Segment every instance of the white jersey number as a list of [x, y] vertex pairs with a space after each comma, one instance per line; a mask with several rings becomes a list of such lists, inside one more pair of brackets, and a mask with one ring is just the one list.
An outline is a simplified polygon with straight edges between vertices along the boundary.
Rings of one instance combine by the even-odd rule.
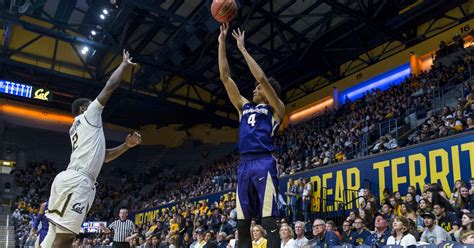
[[250, 126], [254, 127], [256, 123], [256, 119], [255, 121], [256, 114], [251, 114], [253, 115], [250, 115], [247, 122]]

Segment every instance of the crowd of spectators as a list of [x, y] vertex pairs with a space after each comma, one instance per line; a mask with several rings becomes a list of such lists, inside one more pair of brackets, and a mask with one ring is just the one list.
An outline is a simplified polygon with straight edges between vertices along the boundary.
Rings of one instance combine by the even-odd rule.
[[[448, 67], [440, 65], [427, 72], [408, 78], [402, 83], [383, 91], [374, 89], [358, 99], [348, 99], [338, 110], [328, 110], [313, 119], [289, 128], [276, 138], [276, 151], [282, 176], [354, 158], [361, 155], [358, 151], [362, 142], [366, 142], [368, 153], [379, 153], [406, 145], [415, 144], [460, 132], [474, 129], [473, 117], [474, 109], [474, 86], [468, 80], [469, 74], [466, 69], [471, 61], [463, 59]], [[160, 212], [155, 219], [136, 227], [139, 237], [131, 242], [138, 247], [210, 247], [233, 247], [238, 236], [235, 232], [236, 222], [235, 200], [233, 194], [227, 194], [215, 203], [201, 202], [193, 205], [187, 199], [236, 187], [235, 169], [238, 162], [238, 155], [234, 153], [211, 165], [203, 167], [198, 174], [179, 175], [172, 169], [153, 168], [148, 171], [134, 174], [119, 170], [115, 171], [122, 181], [118, 189], [106, 184], [99, 184], [95, 203], [88, 218], [101, 220], [114, 218], [118, 206], [127, 206], [132, 212], [169, 203], [178, 203], [177, 207], [167, 212]], [[298, 202], [304, 202], [307, 180], [297, 186], [293, 196], [290, 188], [286, 195], [295, 197], [295, 203], [284, 203], [286, 198], [280, 196], [279, 204], [289, 206], [282, 211], [284, 218], [279, 220], [282, 242], [288, 247], [303, 247], [303, 243], [315, 246], [341, 244], [345, 243], [374, 245], [389, 244], [435, 243], [452, 240], [467, 243], [474, 237], [470, 223], [474, 216], [469, 214], [474, 208], [473, 190], [462, 182], [458, 181], [451, 197], [436, 185], [427, 185], [418, 195], [411, 186], [404, 197], [398, 191], [391, 194], [388, 188], [381, 202], [366, 189], [364, 207], [351, 212], [340, 228], [333, 221], [317, 219], [312, 221], [304, 207], [291, 209]], [[22, 244], [29, 239], [29, 227], [42, 201], [46, 200], [51, 180], [57, 172], [45, 163], [31, 165], [30, 169], [15, 172], [18, 184], [26, 185], [14, 216], [18, 244]], [[380, 137], [380, 124], [395, 119], [403, 126], [409, 114], [428, 115], [426, 121], [409, 135], [406, 141], [399, 141], [394, 133], [388, 132]], [[454, 110], [447, 106], [438, 114], [432, 109], [435, 90], [463, 84], [463, 94]], [[110, 236], [102, 234], [97, 236], [88, 236], [77, 241], [76, 246], [87, 247], [97, 247], [110, 244]], [[264, 242], [265, 232], [255, 221], [252, 226], [252, 235], [257, 245]], [[140, 193], [146, 185], [154, 185], [148, 194]], [[300, 210], [302, 215], [292, 214]], [[432, 235], [444, 235], [442, 239]]]
[[29, 238], [33, 220], [38, 212], [42, 203], [46, 201], [49, 194], [50, 186], [57, 172], [54, 162], [49, 161], [37, 162], [29, 163], [25, 169], [15, 170], [13, 174], [16, 180], [16, 184], [21, 186], [22, 188], [21, 196], [16, 204], [16, 208], [13, 213], [12, 217], [15, 233], [15, 241], [17, 246], [25, 245]]
[[[454, 86], [464, 84], [464, 94], [456, 111], [449, 112], [453, 118], [458, 118], [456, 129], [446, 135], [453, 134], [470, 128], [468, 122], [472, 123], [471, 103], [474, 93], [474, 86], [468, 82], [470, 74], [467, 68], [470, 63], [470, 59], [461, 59], [449, 67], [438, 65], [428, 72], [423, 72], [416, 76], [412, 75], [399, 85], [393, 86], [384, 91], [375, 89], [356, 100], [347, 99], [345, 104], [336, 110], [328, 110], [313, 119], [289, 128], [276, 138], [276, 150], [279, 158], [280, 170], [283, 176], [301, 171], [351, 159], [367, 153], [359, 153], [358, 147], [366, 140], [368, 153], [372, 154], [395, 149], [407, 144], [420, 143], [418, 136], [408, 142], [399, 142], [395, 134], [388, 132], [379, 137], [382, 124], [386, 124], [390, 120], [394, 120], [402, 127], [409, 124], [404, 121], [408, 115], [414, 114], [418, 116], [427, 114], [434, 115], [433, 106], [434, 92]], [[437, 138], [439, 136], [422, 137], [423, 142]], [[453, 123], [448, 124], [454, 127]]]

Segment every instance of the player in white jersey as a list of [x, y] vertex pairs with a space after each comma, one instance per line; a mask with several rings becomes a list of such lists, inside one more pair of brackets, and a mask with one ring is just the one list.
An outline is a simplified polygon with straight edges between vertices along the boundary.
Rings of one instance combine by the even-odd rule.
[[53, 181], [46, 216], [50, 223], [48, 232], [44, 240], [41, 244], [41, 248], [60, 248], [71, 247], [75, 237], [79, 232], [82, 224], [94, 200], [95, 194], [95, 184], [103, 163], [112, 161], [129, 149], [141, 143], [141, 136], [136, 132], [127, 136], [124, 143], [116, 148], [106, 149], [105, 139], [102, 124], [101, 116], [103, 108], [114, 91], [120, 84], [123, 74], [127, 67], [135, 65], [132, 61], [128, 52], [124, 50], [123, 55], [123, 61], [111, 76], [103, 89], [94, 101], [85, 98], [77, 99], [72, 105], [72, 111], [75, 117], [73, 124], [69, 131], [72, 147], [70, 162], [66, 170], [58, 174]]

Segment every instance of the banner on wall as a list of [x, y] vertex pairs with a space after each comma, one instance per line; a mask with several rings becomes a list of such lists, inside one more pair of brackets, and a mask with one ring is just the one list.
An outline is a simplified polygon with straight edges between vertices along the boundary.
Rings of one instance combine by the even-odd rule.
[[288, 188], [288, 178], [296, 179], [307, 178], [312, 182], [312, 200], [311, 207], [312, 211], [337, 211], [341, 202], [348, 203], [347, 209], [359, 207], [351, 204], [358, 204], [358, 201], [354, 201], [365, 182], [370, 182], [377, 197], [383, 195], [383, 190], [388, 187], [392, 192], [399, 191], [402, 195], [406, 194], [408, 186], [414, 186], [420, 193], [426, 183], [437, 183], [450, 196], [455, 181], [461, 179], [467, 182], [470, 178], [474, 178], [474, 131], [422, 144], [366, 157], [293, 175], [280, 179], [280, 193], [284, 194]]
[[[373, 185], [375, 195], [380, 196], [385, 188], [389, 188], [392, 192], [399, 191], [402, 195], [406, 194], [408, 186], [414, 186], [417, 190], [421, 191], [425, 183], [435, 183], [440, 185], [449, 196], [456, 180], [461, 179], [467, 182], [470, 178], [474, 178], [474, 132], [468, 132], [422, 144], [366, 157], [291, 175], [280, 179], [279, 192], [283, 195], [288, 189], [288, 182], [289, 178], [296, 179], [305, 178], [310, 180], [312, 184], [312, 196], [311, 211], [333, 212], [339, 210], [340, 202], [348, 203], [347, 209], [355, 208], [358, 201], [353, 200], [357, 197], [357, 192], [362, 188], [365, 182], [369, 182]], [[164, 209], [170, 210], [179, 203], [174, 203], [138, 212], [133, 215], [137, 224], [145, 223], [153, 218]], [[188, 200], [195, 204], [205, 199], [208, 204], [219, 201], [220, 197], [231, 190], [200, 197]]]
[[[131, 214], [132, 220], [135, 224], [140, 225], [148, 222], [154, 219], [158, 214], [158, 216], [163, 213], [168, 212], [172, 210], [181, 205], [182, 201], [178, 201], [173, 203], [167, 204], [137, 212]], [[192, 198], [186, 201], [196, 206], [198, 203], [207, 203], [209, 207], [213, 202], [219, 202], [221, 197], [230, 192], [232, 192], [235, 190], [227, 190], [199, 197]]]

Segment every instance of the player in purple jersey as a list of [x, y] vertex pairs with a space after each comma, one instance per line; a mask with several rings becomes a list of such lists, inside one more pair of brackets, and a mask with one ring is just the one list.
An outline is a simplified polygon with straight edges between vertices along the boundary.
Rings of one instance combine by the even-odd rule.
[[276, 161], [272, 155], [274, 148], [273, 138], [285, 114], [285, 107], [279, 96], [280, 86], [274, 79], [268, 78], [260, 67], [247, 51], [244, 43], [245, 32], [233, 30], [232, 36], [237, 40], [237, 45], [257, 82], [253, 94], [252, 103], [241, 95], [237, 86], [230, 76], [230, 71], [226, 56], [225, 40], [228, 32], [228, 23], [223, 23], [220, 29], [218, 58], [219, 62], [220, 78], [234, 107], [238, 110], [240, 122], [239, 129], [239, 142], [240, 164], [237, 171], [238, 184], [237, 189], [237, 213], [239, 237], [239, 247], [252, 247], [250, 231], [251, 218], [261, 218], [262, 226], [266, 229], [268, 242], [266, 247], [280, 247], [280, 241], [278, 229], [275, 218], [278, 214], [277, 203], [278, 188], [277, 167]]
[[[30, 229], [29, 239], [33, 239], [34, 235], [38, 235], [37, 236], [35, 244], [35, 248], [39, 248], [41, 243], [44, 239], [48, 231], [49, 223], [45, 215], [44, 214], [47, 209], [48, 209], [47, 202], [45, 202], [41, 204], [41, 205], [37, 215], [34, 219], [31, 230]], [[38, 230], [38, 229], [40, 222], [41, 224], [41, 229]]]

